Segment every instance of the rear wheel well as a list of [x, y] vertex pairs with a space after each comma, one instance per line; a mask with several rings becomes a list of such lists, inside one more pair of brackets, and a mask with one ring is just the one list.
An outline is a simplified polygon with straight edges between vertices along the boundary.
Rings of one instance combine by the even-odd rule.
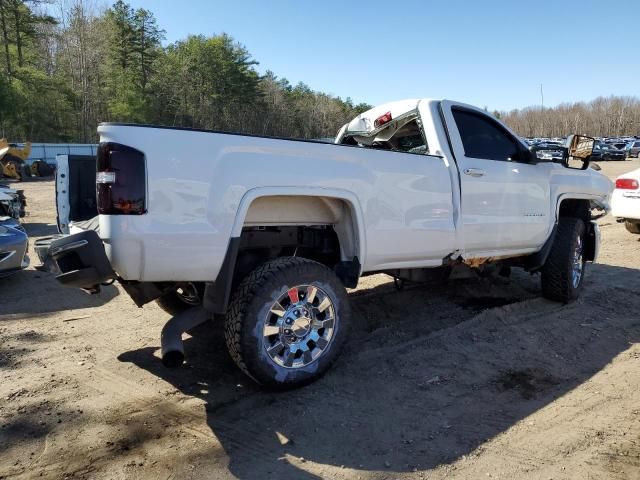
[[294, 256], [314, 260], [334, 270], [345, 285], [351, 287], [356, 285], [360, 272], [360, 265], [358, 259], [360, 252], [360, 238], [355, 204], [348, 199], [332, 196], [311, 194], [307, 195], [280, 193], [276, 195], [264, 195], [253, 199], [244, 215], [242, 228], [239, 234], [238, 252], [233, 274], [234, 278], [233, 282], [234, 286], [252, 270], [262, 263], [279, 257]]
[[336, 232], [331, 225], [315, 225], [305, 226], [300, 225], [296, 226], [258, 226], [244, 227], [241, 235], [234, 275], [234, 284], [240, 281], [257, 266], [267, 261], [281, 257], [295, 256], [310, 259], [323, 264], [332, 269], [340, 263], [340, 243]]
[[341, 259], [345, 248], [341, 245], [339, 234], [333, 225], [292, 225], [276, 226], [245, 226], [240, 236], [236, 260], [233, 272], [232, 288], [240, 282], [252, 271], [260, 265], [268, 261], [282, 257], [298, 257], [310, 259], [322, 264], [332, 269], [340, 279], [346, 287], [356, 288], [360, 273], [360, 265], [358, 257], [354, 255], [346, 260]]

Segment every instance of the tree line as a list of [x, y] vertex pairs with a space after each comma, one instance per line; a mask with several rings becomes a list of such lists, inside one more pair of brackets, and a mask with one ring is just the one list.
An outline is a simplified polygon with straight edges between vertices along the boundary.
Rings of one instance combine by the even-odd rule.
[[304, 138], [332, 137], [342, 125], [371, 106], [313, 90], [302, 82], [295, 85], [269, 71], [261, 76], [256, 69], [257, 62], [243, 45], [225, 33], [213, 36], [193, 35], [163, 47], [164, 33], [150, 10], [133, 8], [122, 0], [100, 11], [92, 7], [91, 0], [60, 0], [55, 4], [50, 0], [0, 0], [0, 136], [14, 141], [95, 142], [97, 124], [107, 121], [134, 122]]
[[[301, 138], [332, 137], [344, 123], [371, 106], [315, 91], [303, 83], [294, 84], [270, 71], [261, 76], [256, 69], [257, 62], [243, 45], [224, 33], [212, 36], [193, 35], [163, 47], [164, 33], [150, 10], [133, 8], [123, 0], [118, 0], [107, 9], [97, 10], [91, 0], [21, 0], [0, 0], [0, 136], [14, 141], [93, 142], [97, 140], [96, 128], [100, 122], [113, 121], [157, 124]], [[599, 136], [640, 135], [640, 99], [633, 97], [607, 97], [584, 103], [562, 104], [554, 108], [535, 107], [495, 113], [522, 136], [561, 136], [574, 132]]]
[[505, 112], [494, 112], [495, 116], [502, 119], [511, 128], [519, 134], [526, 137], [559, 137], [574, 133], [584, 134], [601, 137], [610, 137], [640, 135], [640, 100], [636, 97], [622, 96], [612, 96], [608, 97], [599, 97], [589, 102], [563, 103], [553, 108], [533, 107]]

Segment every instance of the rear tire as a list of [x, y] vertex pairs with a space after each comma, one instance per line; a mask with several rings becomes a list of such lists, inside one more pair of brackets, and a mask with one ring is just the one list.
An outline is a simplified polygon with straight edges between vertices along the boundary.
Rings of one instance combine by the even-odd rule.
[[627, 231], [633, 234], [640, 234], [640, 222], [632, 222], [628, 220], [625, 220], [625, 227]]
[[566, 217], [561, 217], [557, 227], [556, 236], [549, 255], [541, 271], [542, 275], [542, 288], [544, 297], [551, 300], [567, 303], [577, 299], [582, 288], [585, 272], [586, 262], [584, 256], [586, 229], [584, 221], [578, 218]]
[[314, 261], [297, 257], [283, 257], [263, 264], [248, 275], [236, 289], [225, 320], [225, 336], [230, 355], [241, 370], [259, 384], [274, 388], [292, 388], [308, 384], [323, 375], [337, 358], [346, 339], [350, 316], [349, 300], [344, 287], [332, 270]]

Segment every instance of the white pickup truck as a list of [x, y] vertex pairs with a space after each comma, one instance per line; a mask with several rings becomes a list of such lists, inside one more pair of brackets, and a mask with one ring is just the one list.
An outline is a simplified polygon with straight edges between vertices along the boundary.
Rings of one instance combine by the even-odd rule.
[[303, 384], [321, 375], [336, 357], [349, 329], [349, 301], [344, 287], [355, 288], [361, 275], [383, 271], [398, 279], [419, 280], [436, 271], [524, 268], [541, 274], [543, 295], [564, 303], [576, 299], [583, 284], [585, 263], [596, 259], [600, 232], [590, 216], [593, 208], [607, 211], [612, 185], [606, 177], [588, 167], [594, 139], [572, 135], [559, 163], [534, 154], [510, 129], [481, 109], [450, 101], [419, 99], [389, 103], [364, 112], [340, 130], [334, 144], [175, 128], [109, 123], [99, 126], [100, 142], [96, 174], [99, 229], [83, 231], [54, 241], [49, 250], [59, 269], [59, 282], [95, 292], [101, 283], [117, 280], [139, 306], [159, 298], [167, 310], [176, 313], [180, 305], [203, 304], [173, 317], [163, 333], [163, 359], [166, 364], [182, 364], [181, 332], [216, 314], [226, 314], [226, 340], [232, 356], [243, 371], [262, 385], [291, 386]]

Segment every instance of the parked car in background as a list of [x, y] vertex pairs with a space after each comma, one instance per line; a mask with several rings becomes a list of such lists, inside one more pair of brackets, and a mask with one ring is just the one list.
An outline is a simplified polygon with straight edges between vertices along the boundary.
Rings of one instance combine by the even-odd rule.
[[626, 152], [622, 149], [616, 147], [614, 143], [603, 147], [603, 160], [623, 161], [626, 160]]
[[628, 142], [623, 141], [619, 141], [617, 142], [612, 142], [608, 145], [624, 151], [626, 148]]
[[616, 218], [618, 222], [624, 222], [626, 229], [631, 233], [640, 234], [640, 168], [617, 177], [615, 184], [615, 189], [612, 195], [612, 215]]
[[640, 141], [636, 140], [636, 141], [629, 142], [627, 146], [626, 153], [626, 157], [629, 158], [639, 158], [640, 152]]
[[28, 237], [24, 229], [17, 220], [11, 217], [5, 216], [0, 218], [0, 278], [9, 275], [29, 266], [29, 258], [27, 254], [28, 248]]
[[602, 155], [603, 153], [602, 148], [603, 142], [600, 140], [596, 140], [594, 144], [594, 146], [590, 159], [592, 162], [602, 160]]
[[562, 161], [564, 153], [564, 145], [558, 142], [542, 142], [534, 144], [530, 147], [530, 151], [534, 152], [537, 158], [542, 160], [557, 161]]
[[597, 160], [626, 160], [626, 154], [624, 150], [621, 150], [609, 144], [597, 142], [594, 147], [591, 158], [592, 161]]

